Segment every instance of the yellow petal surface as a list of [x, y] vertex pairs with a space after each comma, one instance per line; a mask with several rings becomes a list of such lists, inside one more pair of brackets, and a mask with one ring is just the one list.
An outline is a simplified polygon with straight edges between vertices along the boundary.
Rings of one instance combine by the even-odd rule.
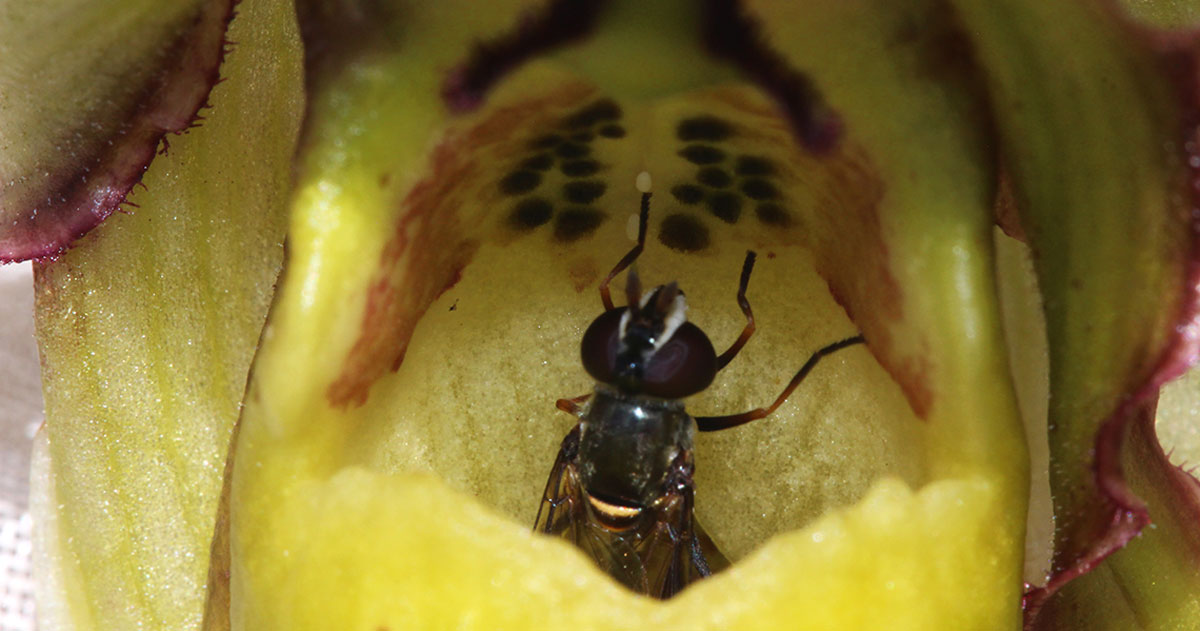
[[973, 593], [983, 595], [1007, 578], [1003, 540], [997, 540], [996, 488], [982, 479], [936, 482], [915, 493], [895, 478], [879, 481], [859, 505], [824, 516], [805, 529], [776, 538], [726, 572], [698, 584], [666, 604], [629, 593], [595, 570], [591, 561], [562, 541], [535, 535], [425, 475], [377, 475], [352, 466], [326, 479], [291, 483], [285, 492], [273, 496], [270, 515], [253, 515], [255, 526], [243, 531], [240, 570], [256, 578], [241, 586], [242, 604], [234, 610], [246, 629], [646, 629], [989, 629], [1012, 628], [1013, 614], [1002, 604], [962, 596]]
[[[945, 135], [923, 107], [944, 108], [959, 125], [971, 119], [939, 89], [898, 90], [903, 78], [847, 87], [826, 76], [831, 96], [855, 129], [832, 157], [811, 156], [800, 149], [769, 100], [748, 85], [726, 82], [665, 88], [590, 80], [563, 64], [535, 62], [500, 85], [479, 113], [452, 120], [436, 99], [440, 73], [402, 56], [357, 62], [325, 82], [311, 104], [294, 204], [288, 268], [262, 341], [245, 407], [231, 480], [233, 628], [600, 628], [687, 627], [944, 628], [1013, 628], [1018, 618], [1027, 465], [1001, 339], [992, 280], [988, 155], [975, 135]], [[729, 413], [769, 403], [812, 351], [857, 330], [829, 289], [852, 302], [872, 343], [827, 360], [772, 419], [697, 441], [697, 511], [720, 546], [741, 562], [664, 605], [623, 591], [572, 548], [528, 532], [557, 446], [573, 421], [552, 408], [554, 398], [584, 394], [592, 385], [579, 363], [577, 342], [599, 311], [596, 283], [631, 245], [638, 196], [633, 180], [644, 170], [654, 179], [650, 236], [638, 270], [647, 284], [677, 280], [687, 293], [693, 319], [723, 348], [743, 326], [733, 298], [745, 250], [761, 254], [749, 292], [758, 323], [757, 335], [711, 390], [687, 404], [697, 414]], [[703, 168], [682, 155], [680, 124], [706, 115], [726, 120], [733, 131], [719, 146], [732, 173], [741, 157], [765, 158], [774, 167], [781, 211], [761, 212], [747, 195], [733, 220], [675, 193]], [[572, 199], [560, 164], [517, 187], [505, 183], [538, 153], [540, 139], [607, 97], [617, 102], [623, 135], [587, 140], [603, 193], [591, 205]], [[887, 95], [914, 125], [885, 125], [872, 119], [877, 98]], [[521, 221], [519, 205], [533, 196], [546, 198], [552, 213], [542, 223]], [[582, 205], [600, 218], [579, 234], [566, 218]], [[674, 216], [690, 218], [689, 242], [665, 220]], [[903, 25], [874, 24], [863, 37]]]

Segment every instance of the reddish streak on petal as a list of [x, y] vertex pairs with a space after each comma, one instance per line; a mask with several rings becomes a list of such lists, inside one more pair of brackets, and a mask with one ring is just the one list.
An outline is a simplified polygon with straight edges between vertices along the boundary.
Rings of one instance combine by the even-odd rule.
[[711, 92], [713, 102], [738, 111], [740, 119], [753, 122], [739, 131], [760, 153], [781, 156], [789, 177], [811, 190], [814, 204], [795, 210], [805, 213], [806, 230], [799, 231], [795, 238], [803, 239], [816, 257], [817, 270], [828, 284], [833, 296], [864, 334], [874, 355], [901, 388], [916, 416], [926, 419], [934, 403], [934, 393], [929, 385], [932, 368], [924, 340], [902, 352], [895, 347], [892, 330], [905, 318], [904, 293], [892, 271], [891, 255], [882, 227], [881, 209], [887, 187], [867, 148], [856, 142], [851, 132], [837, 146], [818, 156], [795, 144], [789, 123], [772, 104], [748, 99], [741, 89], [722, 89]]
[[904, 294], [890, 267], [889, 248], [882, 234], [879, 212], [886, 188], [865, 149], [848, 141], [825, 160], [817, 198], [819, 207], [836, 210], [824, 212], [821, 219], [827, 224], [820, 234], [836, 236], [813, 246], [818, 255], [818, 269], [829, 284], [833, 295], [863, 332], [873, 353], [901, 388], [915, 414], [926, 419], [935, 400], [929, 384], [931, 368], [928, 352], [898, 351], [893, 340], [894, 326], [904, 319]]
[[582, 293], [586, 290], [590, 290], [600, 277], [600, 272], [594, 260], [588, 259], [574, 262], [568, 271], [572, 286], [577, 293]]
[[494, 217], [482, 214], [467, 221], [462, 216], [465, 208], [474, 213], [496, 205], [482, 203], [469, 196], [481, 196], [500, 165], [510, 162], [517, 146], [527, 141], [531, 130], [546, 128], [556, 112], [578, 105], [590, 96], [592, 88], [570, 83], [546, 95], [495, 110], [463, 132], [451, 132], [431, 153], [427, 175], [419, 179], [400, 202], [402, 207], [392, 238], [385, 246], [368, 291], [367, 302], [358, 337], [345, 360], [339, 376], [325, 392], [330, 405], [342, 408], [364, 404], [373, 383], [388, 371], [399, 369], [415, 326], [435, 298], [455, 284], [490, 227], [495, 225]]

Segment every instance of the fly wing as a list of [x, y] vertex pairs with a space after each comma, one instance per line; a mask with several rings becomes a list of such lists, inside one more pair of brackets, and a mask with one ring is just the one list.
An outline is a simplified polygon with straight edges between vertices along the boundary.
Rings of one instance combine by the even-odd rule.
[[547, 481], [534, 530], [569, 540], [593, 560], [599, 568], [635, 592], [663, 599], [673, 596], [688, 585], [728, 566], [728, 562], [692, 515], [692, 490], [689, 475], [683, 476], [685, 481], [673, 490], [665, 493], [651, 506], [643, 509], [632, 524], [619, 528], [607, 524], [595, 511], [582, 484], [577, 461], [579, 430], [578, 425], [564, 440]]
[[592, 558], [599, 568], [629, 588], [640, 593], [647, 593], [646, 574], [637, 547], [641, 539], [632, 532], [628, 536], [608, 529], [597, 520], [587, 500], [577, 465], [579, 426], [565, 437], [548, 479], [534, 527], [535, 531], [566, 539]]
[[576, 462], [578, 451], [580, 429], [578, 424], [564, 439], [548, 479], [534, 527], [535, 532], [540, 532], [552, 535], [564, 536], [573, 542], [577, 539], [575, 524], [585, 517], [584, 499]]
[[729, 563], [697, 521], [690, 507], [690, 499], [681, 494], [665, 496], [656, 505], [653, 525], [646, 529], [646, 534], [639, 546], [639, 554], [646, 570], [649, 584], [648, 594], [663, 599], [669, 598], [691, 584], [727, 567]]

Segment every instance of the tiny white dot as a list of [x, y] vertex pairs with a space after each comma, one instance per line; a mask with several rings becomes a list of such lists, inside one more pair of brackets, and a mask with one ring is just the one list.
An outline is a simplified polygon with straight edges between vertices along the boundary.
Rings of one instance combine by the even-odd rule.
[[636, 186], [639, 191], [643, 193], [650, 192], [652, 184], [651, 176], [648, 172], [644, 171], [637, 175], [636, 180]]

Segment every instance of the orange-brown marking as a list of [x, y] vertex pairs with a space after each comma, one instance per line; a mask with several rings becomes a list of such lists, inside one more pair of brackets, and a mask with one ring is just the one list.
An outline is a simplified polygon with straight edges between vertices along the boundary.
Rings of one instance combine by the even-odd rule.
[[342, 408], [364, 404], [373, 383], [389, 370], [399, 369], [416, 324], [437, 296], [454, 284], [493, 222], [490, 217], [462, 217], [466, 209], [482, 214], [499, 206], [478, 201], [493, 183], [488, 178], [499, 170], [497, 166], [511, 162], [510, 155], [540, 129], [548, 128], [560, 113], [588, 98], [594, 89], [578, 83], [561, 86], [549, 93], [508, 106], [498, 106], [465, 131], [448, 132], [429, 157], [427, 175], [418, 179], [403, 198], [392, 236], [384, 248], [367, 292], [366, 304], [358, 337], [345, 359], [341, 371], [325, 393], [330, 405]]
[[[793, 208], [803, 215], [804, 230], [797, 230], [794, 238], [807, 239], [806, 245], [815, 255], [818, 273], [826, 280], [833, 296], [868, 339], [873, 354], [899, 384], [916, 415], [925, 419], [935, 399], [930, 386], [931, 363], [926, 353], [906, 349], [902, 355], [892, 337], [905, 318], [904, 293], [892, 272], [888, 243], [882, 229], [880, 210], [886, 196], [886, 185], [867, 149], [849, 139], [829, 154], [817, 157], [797, 146], [789, 124], [770, 103], [741, 87], [715, 89], [704, 97], [713, 103], [713, 112], [730, 111], [738, 125], [738, 138], [752, 142], [756, 152], [776, 157], [786, 178], [800, 183], [800, 187], [812, 192], [815, 205]], [[912, 335], [913, 328], [907, 326], [904, 335]], [[923, 339], [915, 348], [926, 348]]]
[[600, 273], [593, 259], [587, 259], [572, 261], [568, 270], [568, 275], [573, 287], [577, 293], [581, 293], [591, 287], [599, 277]]
[[879, 209], [884, 199], [886, 187], [865, 150], [861, 146], [849, 145], [822, 160], [817, 170], [817, 207], [826, 211], [814, 213], [814, 233], [825, 238], [814, 239], [810, 246], [816, 255], [818, 272], [826, 279], [835, 298], [866, 336], [876, 357], [902, 388], [914, 412], [921, 418], [926, 417], [933, 403], [933, 394], [929, 385], [930, 363], [926, 354], [910, 351], [902, 355], [896, 351], [892, 336], [905, 317], [903, 293], [890, 268], [891, 263], [888, 246], [882, 233]]

